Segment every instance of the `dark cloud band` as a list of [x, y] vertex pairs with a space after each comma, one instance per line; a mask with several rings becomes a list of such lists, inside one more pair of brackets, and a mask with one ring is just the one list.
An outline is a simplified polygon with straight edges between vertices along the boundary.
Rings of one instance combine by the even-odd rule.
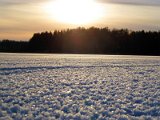
[[97, 1], [105, 3], [109, 3], [120, 4], [135, 5], [139, 5], [150, 6], [160, 6], [160, 0], [140, 0], [142, 1], [138, 0], [97, 0]]

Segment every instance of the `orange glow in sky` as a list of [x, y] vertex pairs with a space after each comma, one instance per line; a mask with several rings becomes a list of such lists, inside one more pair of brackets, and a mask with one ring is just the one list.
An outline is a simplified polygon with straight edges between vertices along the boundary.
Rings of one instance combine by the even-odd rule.
[[92, 23], [99, 20], [99, 19], [103, 19], [103, 18], [105, 15], [105, 9], [103, 5], [99, 3], [94, 0], [56, 0], [51, 2], [50, 2], [46, 4], [44, 9], [48, 14], [48, 15], [52, 17], [52, 19], [56, 20], [56, 21], [68, 24], [79, 25], [91, 24]]
[[23, 40], [28, 40], [32, 37], [33, 33], [38, 32], [49, 31], [60, 30], [69, 28], [86, 27], [99, 27], [120, 28], [127, 28], [133, 30], [160, 30], [160, 0], [140, 0], [142, 1], [136, 0], [78, 0], [25, 0], [27, 1], [21, 0], [0, 0], [0, 40], [4, 39]]

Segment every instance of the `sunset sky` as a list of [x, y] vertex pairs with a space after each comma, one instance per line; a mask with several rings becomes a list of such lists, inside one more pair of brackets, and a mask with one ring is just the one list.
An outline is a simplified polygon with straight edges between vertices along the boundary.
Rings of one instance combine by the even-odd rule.
[[121, 28], [127, 28], [131, 30], [160, 30], [160, 0], [0, 0], [0, 40], [4, 39], [25, 40], [29, 40], [35, 32], [49, 31], [53, 31], [56, 29], [60, 30], [63, 29], [79, 27], [79, 26], [84, 27], [89, 27], [93, 26], [98, 27]]

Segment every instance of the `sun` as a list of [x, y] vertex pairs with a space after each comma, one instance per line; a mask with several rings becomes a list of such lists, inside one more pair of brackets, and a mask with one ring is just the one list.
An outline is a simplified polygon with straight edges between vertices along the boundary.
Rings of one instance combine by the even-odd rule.
[[51, 17], [55, 20], [59, 22], [71, 24], [81, 25], [88, 24], [94, 22], [103, 17], [104, 12], [103, 8], [100, 3], [99, 3], [94, 0], [55, 0], [51, 2], [50, 2], [45, 5], [45, 10], [49, 15]]

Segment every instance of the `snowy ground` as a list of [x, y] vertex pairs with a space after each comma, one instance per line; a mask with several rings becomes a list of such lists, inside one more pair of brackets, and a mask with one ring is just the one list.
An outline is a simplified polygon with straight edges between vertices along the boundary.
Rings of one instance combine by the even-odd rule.
[[131, 119], [135, 120], [144, 119], [148, 120], [153, 119], [157, 120], [160, 119], [160, 57], [124, 56], [107, 56], [85, 55], [62, 55], [30, 54], [1, 54], [0, 55], [0, 119], [5, 120], [13, 119], [18, 120], [24, 119], [29, 120], [35, 119], [40, 120], [52, 119], [67, 120], [73, 119], [76, 120], [106, 120], [110, 119], [112, 120], [116, 119], [123, 120]]

